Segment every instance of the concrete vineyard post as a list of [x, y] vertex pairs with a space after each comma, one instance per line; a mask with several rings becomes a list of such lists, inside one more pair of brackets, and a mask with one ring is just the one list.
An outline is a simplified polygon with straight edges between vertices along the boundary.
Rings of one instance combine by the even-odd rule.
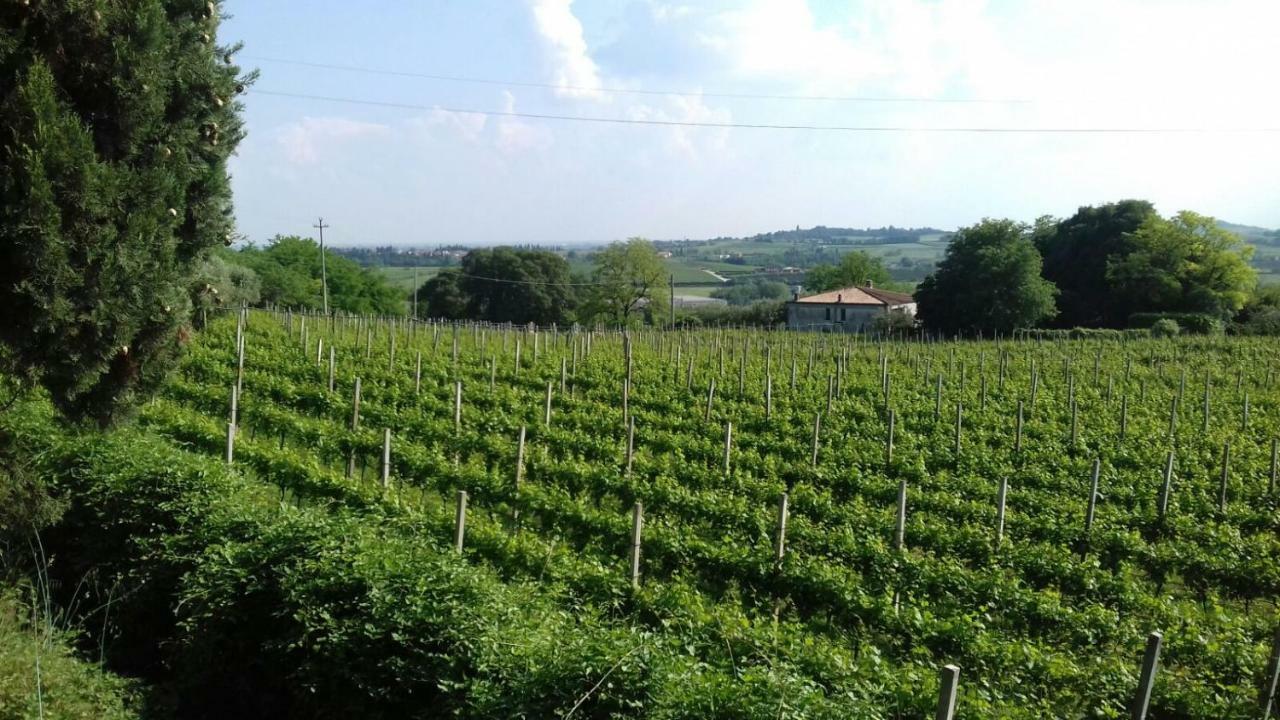
[[230, 423], [235, 424], [238, 422], [238, 406], [239, 394], [237, 386], [233, 384], [231, 388], [230, 399], [230, 410], [228, 419]]
[[463, 386], [461, 380], [455, 382], [454, 405], [454, 420], [455, 432], [461, 429], [463, 393]]
[[415, 395], [420, 394], [421, 384], [422, 352], [417, 350], [415, 364], [415, 380], [414, 391]]
[[1127, 393], [1122, 398], [1121, 414], [1120, 419], [1119, 439], [1123, 441], [1126, 437], [1127, 429], [1128, 403], [1128, 398]]
[[630, 575], [632, 587], [637, 589], [640, 584], [641, 550], [643, 523], [643, 504], [638, 501], [633, 505], [630, 556]]
[[898, 493], [896, 522], [894, 540], [893, 546], [895, 550], [900, 551], [904, 549], [905, 541], [905, 527], [907, 507], [907, 480], [904, 476], [900, 481]]
[[1273, 438], [1271, 445], [1271, 455], [1268, 491], [1269, 496], [1275, 492], [1278, 477], [1278, 472], [1280, 472], [1280, 439]]
[[731, 462], [732, 438], [732, 422], [726, 422], [725, 427], [724, 452], [724, 472], [726, 476], [730, 474]]
[[765, 414], [766, 420], [770, 420], [772, 413], [772, 379], [771, 374], [766, 373], [765, 392]]
[[1167, 455], [1163, 478], [1158, 500], [1158, 515], [1162, 520], [1167, 514], [1171, 493], [1173, 476], [1174, 456], [1174, 451], [1170, 450]]
[[963, 413], [963, 403], [958, 401], [956, 409], [954, 432], [954, 453], [958, 456], [961, 450]]
[[1093, 462], [1089, 496], [1088, 498], [1084, 530], [1087, 536], [1090, 533], [1095, 517], [1099, 486], [1100, 466], [1100, 459], [1096, 458]]
[[1014, 452], [1018, 456], [1021, 452], [1024, 420], [1023, 401], [1019, 400], [1017, 406]]
[[361, 392], [361, 378], [355, 378], [353, 394], [353, 408], [350, 428], [352, 431], [359, 429]]
[[384, 428], [384, 434], [382, 451], [381, 474], [381, 485], [384, 490], [388, 488], [390, 479], [390, 473], [391, 463], [390, 459], [391, 453], [391, 430], [388, 428]]
[[959, 667], [955, 665], [946, 665], [940, 670], [939, 696], [934, 720], [954, 720], [957, 697], [959, 673]]
[[634, 456], [634, 446], [635, 424], [634, 415], [628, 421], [625, 465], [627, 477], [631, 475]]
[[1156, 631], [1149, 634], [1141, 667], [1140, 679], [1131, 709], [1133, 720], [1145, 720], [1149, 707], [1156, 675], [1158, 671], [1159, 658], [1162, 642], [1162, 632]]
[[819, 443], [821, 419], [821, 414], [815, 414], [815, 418], [812, 439], [811, 465], [816, 467], [818, 462]]
[[455, 529], [454, 544], [456, 553], [461, 554], [464, 546], [465, 530], [468, 496], [468, 492], [459, 489], [457, 497], [457, 502], [455, 516]]
[[1002, 477], [1000, 481], [997, 496], [996, 534], [995, 545], [998, 549], [1001, 546], [1003, 539], [1005, 525], [1006, 511], [1006, 505], [1008, 486], [1008, 478]]
[[894, 438], [896, 418], [896, 412], [891, 408], [888, 412], [888, 417], [885, 448], [885, 464], [886, 470], [891, 467], [893, 458]]
[[553, 383], [549, 380], [546, 387], [544, 418], [544, 426], [550, 428], [552, 411], [552, 395]]
[[786, 534], [789, 511], [789, 496], [785, 491], [780, 497], [777, 515], [777, 528], [774, 551], [774, 561], [776, 566], [780, 566], [785, 555], [786, 547]]
[[704, 421], [709, 421], [712, 408], [715, 391], [715, 380], [713, 377], [710, 381], [707, 397], [706, 406], [704, 416]]
[[1260, 716], [1262, 720], [1269, 720], [1276, 708], [1277, 694], [1280, 683], [1280, 626], [1274, 633], [1269, 661], [1264, 675], [1263, 682], [1259, 697]]
[[332, 344], [329, 349], [328, 380], [328, 392], [333, 394], [335, 387], [336, 365], [335, 347]]
[[1223, 445], [1218, 504], [1218, 509], [1220, 513], [1225, 511], [1227, 502], [1229, 474], [1230, 452], [1230, 442], [1226, 441]]
[[225, 461], [228, 465], [232, 463], [234, 458], [234, 446], [236, 431], [236, 425], [232, 422], [228, 422], [227, 427], [225, 451]]

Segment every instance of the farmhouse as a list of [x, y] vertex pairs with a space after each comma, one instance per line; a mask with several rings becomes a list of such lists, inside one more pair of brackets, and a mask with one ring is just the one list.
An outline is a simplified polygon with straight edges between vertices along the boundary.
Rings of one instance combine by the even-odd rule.
[[837, 332], [859, 332], [869, 330], [876, 318], [899, 312], [915, 317], [916, 305], [913, 297], [908, 294], [877, 289], [870, 283], [864, 286], [849, 287], [800, 298], [797, 292], [787, 304], [787, 329], [792, 330], [807, 330]]

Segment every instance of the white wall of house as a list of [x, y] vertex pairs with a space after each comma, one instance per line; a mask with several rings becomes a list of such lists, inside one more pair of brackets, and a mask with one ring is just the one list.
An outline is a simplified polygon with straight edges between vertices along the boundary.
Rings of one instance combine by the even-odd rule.
[[[870, 330], [876, 318], [886, 315], [891, 311], [889, 307], [877, 305], [826, 304], [809, 303], [788, 303], [787, 308], [787, 329], [798, 330], [839, 332], [862, 332]], [[893, 310], [905, 312], [914, 317], [916, 312], [916, 303], [909, 303], [904, 305], [892, 306]]]

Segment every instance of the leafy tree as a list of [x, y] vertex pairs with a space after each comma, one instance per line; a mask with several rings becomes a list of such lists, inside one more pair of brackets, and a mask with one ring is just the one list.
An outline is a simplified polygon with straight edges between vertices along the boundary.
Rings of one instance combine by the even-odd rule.
[[979, 331], [1009, 331], [1032, 326], [1053, 315], [1056, 290], [1052, 284], [1041, 277], [1041, 258], [1031, 240], [1028, 226], [1009, 220], [986, 219], [976, 225], [957, 231], [936, 271], [927, 277], [915, 291], [919, 317], [928, 328], [949, 333]]
[[788, 286], [784, 283], [758, 278], [753, 278], [745, 282], [733, 284], [727, 287], [719, 288], [711, 292], [711, 297], [724, 300], [730, 305], [741, 306], [764, 300], [785, 300], [788, 294]]
[[879, 257], [873, 256], [863, 251], [852, 251], [842, 256], [838, 264], [832, 265], [818, 265], [809, 270], [805, 278], [804, 287], [811, 292], [823, 292], [853, 286], [864, 286], [869, 282], [883, 287], [891, 282], [891, 276]]
[[176, 359], [191, 317], [192, 276], [209, 248], [229, 241], [233, 231], [226, 161], [243, 136], [236, 95], [249, 82], [230, 61], [231, 48], [214, 43], [219, 21], [216, 3], [151, 0], [83, 0], [76, 2], [7, 2], [0, 11], [0, 342], [7, 346], [2, 370], [45, 385], [63, 415], [109, 423], [129, 401], [157, 386]]
[[212, 254], [203, 261], [196, 271], [194, 295], [198, 308], [207, 311], [222, 307], [231, 308], [238, 307], [243, 304], [256, 305], [261, 301], [261, 281], [252, 269], [227, 258], [234, 255], [225, 250]]
[[1256, 284], [1257, 273], [1248, 263], [1254, 248], [1245, 244], [1239, 236], [1221, 228], [1213, 218], [1184, 211], [1169, 219], [1151, 216], [1131, 235], [1132, 251], [1124, 257], [1111, 259], [1108, 264], [1107, 278], [1125, 306], [1135, 311], [1168, 311], [1201, 313], [1225, 320], [1231, 317], [1244, 306]]
[[668, 288], [668, 274], [653, 245], [643, 238], [632, 238], [624, 242], [614, 242], [594, 256], [595, 266], [593, 277], [596, 284], [590, 299], [589, 315], [603, 317], [613, 324], [630, 325], [640, 317], [642, 309], [647, 310], [651, 321], [661, 322], [661, 312], [666, 306], [665, 292]]
[[548, 324], [571, 322], [576, 302], [568, 261], [563, 257], [551, 251], [501, 247], [471, 251], [463, 259], [459, 287], [466, 299], [466, 318], [500, 322]]
[[[275, 236], [264, 249], [251, 245], [242, 249], [233, 256], [234, 261], [253, 269], [261, 279], [261, 298], [263, 302], [286, 307], [321, 309], [323, 305], [322, 271], [319, 248], [315, 241], [294, 236]], [[404, 314], [406, 303], [402, 293], [377, 272], [363, 267], [351, 260], [326, 250], [325, 262], [331, 309], [362, 314]]]
[[458, 271], [446, 270], [427, 280], [420, 288], [418, 294], [418, 316], [423, 319], [432, 318], [454, 320], [467, 318], [467, 297], [461, 285], [461, 278]]
[[1157, 213], [1151, 203], [1141, 200], [1123, 200], [1103, 205], [1082, 207], [1072, 216], [1054, 225], [1050, 219], [1044, 218], [1037, 222], [1034, 238], [1043, 258], [1042, 275], [1057, 286], [1059, 315], [1055, 319], [1055, 324], [1062, 327], [1123, 327], [1134, 308], [1126, 304], [1122, 293], [1115, 292], [1107, 274], [1108, 264], [1116, 258], [1126, 256], [1135, 249], [1132, 234]]

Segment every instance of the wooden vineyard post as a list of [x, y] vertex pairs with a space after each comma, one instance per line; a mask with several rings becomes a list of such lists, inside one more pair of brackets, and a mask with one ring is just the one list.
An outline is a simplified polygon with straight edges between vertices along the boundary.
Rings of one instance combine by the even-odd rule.
[[396, 332], [394, 328], [389, 329], [389, 344], [388, 367], [388, 372], [390, 373], [394, 370], [394, 366], [396, 346]]
[[551, 423], [552, 407], [552, 395], [553, 383], [549, 380], [546, 387], [544, 418], [544, 426], [549, 428]]
[[1229, 474], [1230, 450], [1230, 441], [1225, 441], [1223, 447], [1221, 469], [1219, 494], [1218, 503], [1218, 509], [1220, 513], [1225, 512], [1227, 501]]
[[1174, 458], [1174, 451], [1170, 450], [1167, 455], [1166, 463], [1158, 501], [1158, 515], [1160, 519], [1164, 519], [1167, 514], [1171, 494], [1173, 474]]
[[236, 431], [236, 425], [232, 422], [228, 422], [227, 427], [225, 453], [225, 461], [228, 465], [232, 464], [234, 457], [234, 446]]
[[903, 551], [905, 543], [905, 527], [907, 507], [907, 481], [905, 477], [900, 480], [898, 495], [896, 520], [894, 541], [893, 546], [896, 551]]
[[420, 395], [421, 381], [422, 354], [420, 350], [416, 353], [415, 368], [415, 395]]
[[630, 382], [630, 378], [623, 377], [621, 391], [621, 398], [622, 416], [624, 427], [630, 415], [629, 408]]
[[830, 415], [832, 410], [835, 386], [835, 375], [828, 375], [826, 409], [826, 414]]
[[934, 720], [954, 720], [958, 687], [959, 667], [955, 665], [945, 665], [940, 672], [940, 684], [938, 702]]
[[997, 549], [1001, 546], [1003, 540], [1005, 525], [1007, 492], [1008, 490], [1008, 478], [1002, 477], [998, 488], [997, 499], [996, 534], [995, 545]]
[[1090, 533], [1095, 517], [1099, 486], [1100, 466], [1100, 459], [1095, 458], [1092, 469], [1090, 489], [1090, 493], [1088, 498], [1085, 522], [1085, 531], [1086, 537]]
[[329, 349], [328, 382], [328, 392], [333, 394], [335, 387], [336, 365], [335, 349], [332, 344]]
[[1162, 632], [1154, 631], [1148, 637], [1142, 663], [1139, 683], [1132, 705], [1132, 720], [1145, 720], [1148, 710], [1156, 675], [1158, 671], [1159, 658], [1162, 641]]
[[1241, 420], [1241, 431], [1247, 431], [1249, 425], [1250, 403], [1249, 394], [1246, 392], [1243, 397], [1242, 413]]
[[1272, 647], [1259, 698], [1260, 716], [1262, 720], [1269, 720], [1276, 705], [1278, 686], [1280, 682], [1280, 627], [1274, 632]]
[[381, 485], [384, 491], [389, 487], [391, 462], [390, 460], [391, 452], [391, 430], [388, 428], [384, 428], [381, 469]]
[[641, 549], [643, 522], [643, 504], [638, 500], [633, 506], [630, 554], [630, 576], [633, 589], [638, 588], [640, 583]]
[[462, 554], [464, 545], [466, 519], [468, 496], [468, 492], [459, 489], [457, 497], [457, 503], [455, 517], [455, 531], [454, 544], [456, 553]]
[[454, 418], [455, 432], [460, 431], [461, 427], [462, 408], [463, 396], [463, 386], [461, 381], [455, 381], [454, 414]]
[[786, 537], [787, 523], [789, 515], [789, 495], [785, 491], [781, 496], [779, 503], [777, 517], [777, 530], [774, 549], [774, 559], [775, 567], [780, 567], [785, 555], [786, 547]]
[[724, 472], [727, 477], [730, 473], [731, 463], [732, 437], [732, 422], [727, 421], [725, 425], [724, 456]]
[[797, 362], [793, 351], [790, 373], [790, 389], [794, 391], [797, 380]]

